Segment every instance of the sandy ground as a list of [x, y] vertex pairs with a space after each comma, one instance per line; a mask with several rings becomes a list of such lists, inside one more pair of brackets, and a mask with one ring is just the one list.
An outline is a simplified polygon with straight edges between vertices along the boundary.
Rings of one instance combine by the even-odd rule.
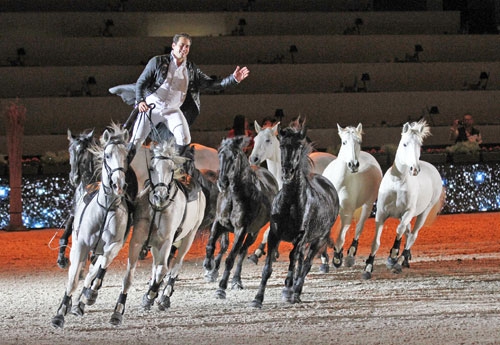
[[291, 305], [281, 301], [281, 290], [286, 271], [287, 246], [284, 246], [269, 283], [262, 310], [249, 307], [259, 284], [262, 264], [245, 263], [243, 275], [244, 291], [228, 291], [226, 300], [215, 299], [216, 283], [205, 283], [203, 275], [204, 236], [196, 242], [177, 282], [170, 309], [162, 313], [155, 307], [149, 312], [141, 310], [140, 301], [146, 290], [150, 272], [151, 258], [141, 261], [132, 290], [129, 294], [123, 326], [110, 326], [109, 320], [119, 293], [126, 263], [126, 247], [108, 270], [96, 304], [87, 308], [82, 318], [68, 314], [64, 329], [54, 329], [50, 323], [64, 293], [67, 271], [59, 269], [56, 264], [57, 253], [54, 249], [60, 234], [53, 229], [21, 232], [0, 231], [2, 247], [0, 254], [0, 344], [258, 344], [500, 344], [500, 213], [483, 213], [439, 216], [432, 226], [424, 228], [413, 249], [412, 267], [397, 275], [386, 269], [385, 260], [395, 235], [395, 221], [387, 221], [372, 280], [362, 280], [361, 274], [373, 234], [374, 220], [370, 219], [362, 236], [355, 267], [334, 269], [327, 274], [319, 273], [317, 260], [306, 281], [301, 303]]

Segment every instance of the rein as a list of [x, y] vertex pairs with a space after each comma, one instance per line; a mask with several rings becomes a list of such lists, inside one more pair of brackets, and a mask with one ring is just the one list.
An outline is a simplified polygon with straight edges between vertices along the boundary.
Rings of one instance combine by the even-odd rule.
[[[149, 182], [151, 190], [148, 196], [148, 201], [153, 211], [152, 220], [150, 223], [147, 240], [144, 244], [144, 246], [150, 249], [150, 245], [149, 245], [151, 237], [153, 231], [154, 221], [158, 213], [161, 213], [172, 204], [180, 188], [175, 188], [174, 194], [170, 195], [172, 187], [176, 185], [174, 178], [174, 171], [171, 172], [171, 177], [170, 182], [168, 185], [162, 182], [153, 185], [151, 181], [151, 173], [148, 168], [149, 174]], [[167, 192], [168, 198], [166, 203], [160, 207], [158, 207], [153, 203], [151, 199], [151, 195], [154, 194], [154, 190], [161, 187], [167, 187]], [[161, 156], [152, 156], [151, 161], [155, 159], [162, 160], [171, 160], [171, 157]]]

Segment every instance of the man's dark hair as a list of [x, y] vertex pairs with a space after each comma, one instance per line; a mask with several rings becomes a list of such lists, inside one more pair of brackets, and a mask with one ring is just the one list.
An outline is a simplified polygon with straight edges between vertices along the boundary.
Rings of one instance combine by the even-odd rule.
[[173, 43], [177, 44], [177, 43], [181, 37], [183, 37], [187, 39], [192, 43], [192, 39], [190, 35], [186, 33], [180, 33], [175, 35], [174, 35], [173, 39]]

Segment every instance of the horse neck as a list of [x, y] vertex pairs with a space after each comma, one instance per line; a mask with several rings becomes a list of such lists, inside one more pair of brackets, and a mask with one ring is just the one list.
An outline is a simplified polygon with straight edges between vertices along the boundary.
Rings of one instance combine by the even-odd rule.
[[274, 147], [272, 155], [266, 159], [266, 164], [269, 171], [275, 178], [277, 182], [280, 189], [281, 189], [282, 185], [282, 181], [281, 158], [281, 152], [278, 139], [275, 136], [273, 142], [273, 147]]
[[400, 153], [396, 152], [395, 158], [393, 164], [391, 168], [391, 175], [394, 177], [399, 179], [404, 180], [407, 175], [408, 177], [408, 173], [409, 167], [406, 165], [401, 163], [400, 158]]

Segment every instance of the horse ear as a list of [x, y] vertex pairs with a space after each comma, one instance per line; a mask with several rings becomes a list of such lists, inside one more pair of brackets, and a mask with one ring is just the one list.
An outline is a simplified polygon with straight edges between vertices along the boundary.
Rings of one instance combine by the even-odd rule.
[[110, 134], [108, 130], [106, 129], [103, 134], [102, 137], [102, 138], [105, 144], [106, 143], [110, 140]]
[[126, 144], [129, 140], [129, 132], [128, 130], [124, 130], [123, 136], [124, 140], [125, 143], [126, 141]]
[[71, 140], [75, 138], [73, 136], [70, 129], [68, 129], [67, 132], [67, 136], [68, 140]]
[[306, 138], [307, 128], [306, 126], [303, 126], [300, 131], [301, 139], [305, 139]]
[[254, 122], [254, 126], [256, 133], [259, 133], [261, 129], [261, 127], [255, 119]]
[[280, 124], [279, 120], [272, 128], [273, 133], [276, 135], [278, 134], [278, 129]]
[[343, 128], [337, 123], [338, 133], [340, 134], [342, 132]]
[[363, 124], [359, 123], [356, 129], [358, 133], [362, 133], [362, 125]]
[[94, 133], [94, 129], [93, 129], [88, 133], [87, 133], [86, 137], [87, 139], [91, 139], [93, 137]]
[[403, 130], [402, 132], [403, 134], [408, 132], [410, 129], [410, 125], [407, 121], [403, 126]]

